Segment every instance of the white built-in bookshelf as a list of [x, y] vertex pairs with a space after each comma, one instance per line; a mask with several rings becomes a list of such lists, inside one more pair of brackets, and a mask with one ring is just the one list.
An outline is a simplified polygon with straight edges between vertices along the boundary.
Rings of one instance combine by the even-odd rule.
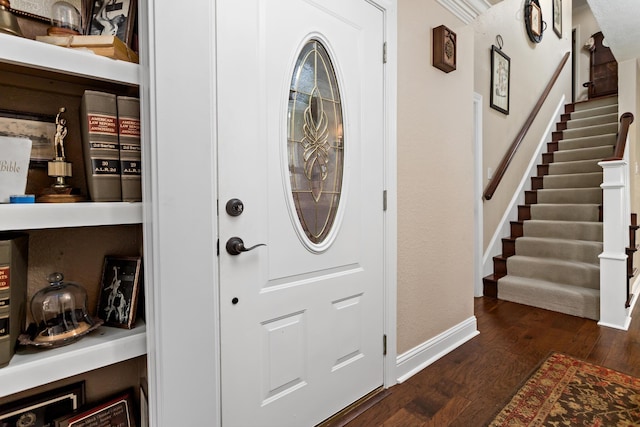
[[[97, 369], [146, 354], [146, 328], [143, 321], [139, 321], [132, 330], [102, 327], [73, 344], [53, 349], [29, 351], [14, 355], [9, 365], [0, 369], [0, 398], [25, 390]], [[101, 88], [118, 87], [138, 87], [140, 83], [140, 65], [98, 56], [86, 51], [77, 51], [14, 36], [0, 33], [0, 68], [28, 76], [43, 77], [50, 80]], [[143, 216], [142, 203], [111, 202], [107, 203], [82, 202], [78, 203], [30, 204], [0, 204], [0, 231], [56, 229], [74, 227], [116, 226], [120, 225], [141, 224]]]

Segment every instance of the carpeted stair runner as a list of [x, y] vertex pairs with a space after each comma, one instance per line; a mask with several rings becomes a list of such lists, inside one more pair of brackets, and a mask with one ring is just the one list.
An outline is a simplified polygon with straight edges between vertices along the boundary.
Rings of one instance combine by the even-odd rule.
[[512, 224], [512, 237], [507, 242], [515, 240], [514, 253], [495, 258], [496, 262], [506, 262], [506, 275], [497, 279], [497, 296], [501, 299], [597, 320], [599, 319], [599, 255], [602, 251], [602, 223], [600, 219], [602, 200], [602, 168], [597, 164], [603, 159], [612, 156], [618, 129], [617, 97], [608, 97], [575, 104], [573, 112], [563, 115], [563, 122], [558, 125], [561, 135], [549, 144], [549, 152], [542, 157], [546, 165], [537, 189], [527, 193], [524, 218], [520, 218], [515, 232]]

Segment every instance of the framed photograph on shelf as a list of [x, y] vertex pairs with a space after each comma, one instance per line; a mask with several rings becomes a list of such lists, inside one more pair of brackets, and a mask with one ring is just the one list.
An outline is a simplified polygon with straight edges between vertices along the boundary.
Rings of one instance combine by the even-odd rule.
[[562, 0], [553, 0], [553, 29], [559, 38], [562, 38]]
[[117, 37], [128, 46], [132, 46], [137, 7], [136, 0], [94, 0], [92, 4], [90, 21], [86, 35], [109, 35]]
[[136, 427], [132, 406], [131, 392], [128, 391], [112, 398], [103, 403], [77, 413], [56, 419], [52, 427], [99, 427], [103, 426]]
[[491, 74], [490, 107], [495, 109], [505, 114], [509, 114], [510, 80], [510, 58], [494, 45], [491, 50]]
[[80, 408], [85, 403], [85, 383], [82, 381], [59, 388], [32, 396], [21, 399], [15, 402], [3, 405], [0, 411], [0, 426], [53, 426], [55, 419], [72, 413]]
[[54, 137], [56, 132], [55, 115], [47, 115], [9, 110], [0, 110], [0, 136], [5, 136], [27, 138], [32, 141], [30, 167], [41, 167], [45, 168], [48, 161], [52, 160], [54, 156]]
[[98, 317], [104, 320], [104, 325], [130, 329], [135, 325], [136, 310], [141, 277], [142, 262], [140, 257], [123, 257], [107, 256], [105, 258], [97, 313]]

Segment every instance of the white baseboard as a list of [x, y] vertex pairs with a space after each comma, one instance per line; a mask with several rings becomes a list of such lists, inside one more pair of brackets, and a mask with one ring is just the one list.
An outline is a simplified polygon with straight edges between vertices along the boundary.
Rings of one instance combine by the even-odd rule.
[[397, 382], [402, 383], [423, 369], [479, 334], [477, 327], [477, 319], [473, 316], [433, 338], [398, 356], [396, 360], [396, 373], [398, 376]]

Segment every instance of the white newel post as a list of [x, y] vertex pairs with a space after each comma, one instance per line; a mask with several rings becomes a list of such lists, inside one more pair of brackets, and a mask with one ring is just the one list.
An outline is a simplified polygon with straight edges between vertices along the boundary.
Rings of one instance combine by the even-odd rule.
[[598, 163], [603, 169], [603, 182], [601, 186], [603, 190], [603, 251], [600, 257], [600, 318], [599, 325], [627, 330], [631, 319], [629, 315], [629, 310], [624, 306], [627, 299], [627, 257], [625, 248], [628, 244], [628, 232], [630, 221], [630, 216], [627, 161], [623, 160], [605, 161]]

